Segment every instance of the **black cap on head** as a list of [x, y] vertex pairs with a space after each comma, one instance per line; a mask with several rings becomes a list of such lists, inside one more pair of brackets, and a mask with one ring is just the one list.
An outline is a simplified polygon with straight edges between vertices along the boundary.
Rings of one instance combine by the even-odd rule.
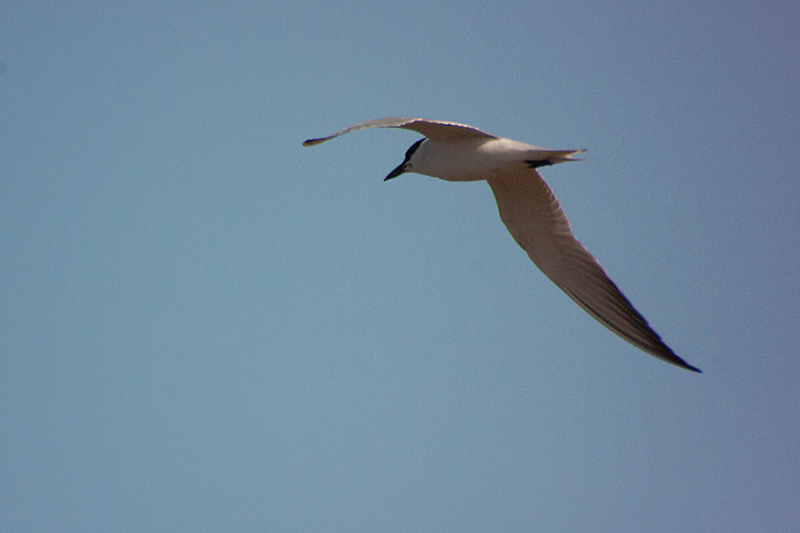
[[385, 181], [396, 177], [404, 173], [407, 169], [409, 165], [409, 161], [414, 153], [425, 139], [421, 139], [416, 142], [407, 150], [403, 163], [393, 170], [384, 180]]

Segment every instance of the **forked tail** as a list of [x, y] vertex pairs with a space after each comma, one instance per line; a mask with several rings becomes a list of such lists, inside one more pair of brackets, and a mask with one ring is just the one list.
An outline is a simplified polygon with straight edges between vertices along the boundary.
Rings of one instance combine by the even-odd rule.
[[535, 158], [537, 159], [524, 160], [531, 168], [535, 168], [552, 165], [565, 162], [572, 162], [581, 161], [584, 159], [577, 159], [572, 156], [586, 151], [583, 148], [578, 150], [542, 150], [541, 155], [545, 157]]

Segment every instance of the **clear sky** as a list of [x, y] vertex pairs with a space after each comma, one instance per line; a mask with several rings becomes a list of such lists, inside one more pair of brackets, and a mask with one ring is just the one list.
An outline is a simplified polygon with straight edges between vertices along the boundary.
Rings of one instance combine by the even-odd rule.
[[[63, 2], [6, 0], [0, 4], [0, 531], [796, 531], [800, 525], [800, 31], [800, 3], [795, 1], [511, 2]], [[705, 372], [689, 373], [638, 351], [599, 325], [540, 274], [504, 229], [486, 183], [447, 183], [413, 174], [383, 182], [418, 135], [402, 130], [365, 130], [310, 149], [300, 143], [356, 122], [392, 115], [459, 121], [498, 135], [552, 148], [587, 148], [587, 161], [544, 169], [579, 238], [676, 353]]]

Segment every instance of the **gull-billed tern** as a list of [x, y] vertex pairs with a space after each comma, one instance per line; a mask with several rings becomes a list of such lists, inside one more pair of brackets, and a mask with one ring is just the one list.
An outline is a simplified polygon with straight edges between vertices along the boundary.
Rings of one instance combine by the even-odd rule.
[[487, 181], [495, 196], [500, 217], [515, 240], [527, 253], [536, 266], [583, 309], [613, 332], [643, 351], [674, 365], [696, 372], [700, 370], [684, 361], [671, 350], [617, 287], [592, 255], [573, 235], [570, 225], [553, 192], [536, 169], [541, 167], [569, 161], [578, 161], [572, 157], [584, 150], [551, 150], [496, 136], [463, 124], [415, 118], [385, 118], [352, 125], [326, 137], [306, 140], [303, 146], [313, 146], [350, 132], [371, 128], [403, 128], [425, 135], [409, 148], [402, 163], [387, 176], [386, 180], [411, 172], [450, 181]]

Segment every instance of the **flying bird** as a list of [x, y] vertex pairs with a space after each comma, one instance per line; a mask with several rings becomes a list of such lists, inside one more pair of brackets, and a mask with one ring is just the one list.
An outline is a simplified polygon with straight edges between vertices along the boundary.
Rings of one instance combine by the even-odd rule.
[[554, 193], [538, 172], [538, 168], [571, 161], [580, 161], [573, 156], [585, 150], [551, 150], [496, 136], [464, 124], [414, 118], [386, 118], [354, 124], [326, 137], [305, 140], [303, 146], [314, 146], [345, 134], [369, 128], [400, 128], [414, 131], [425, 136], [409, 148], [402, 163], [389, 174], [384, 181], [411, 172], [450, 181], [487, 181], [494, 194], [501, 219], [514, 239], [541, 271], [584, 310], [606, 327], [641, 350], [662, 360], [690, 371], [702, 372], [675, 354], [622, 293], [593, 256], [573, 235], [568, 221]]

